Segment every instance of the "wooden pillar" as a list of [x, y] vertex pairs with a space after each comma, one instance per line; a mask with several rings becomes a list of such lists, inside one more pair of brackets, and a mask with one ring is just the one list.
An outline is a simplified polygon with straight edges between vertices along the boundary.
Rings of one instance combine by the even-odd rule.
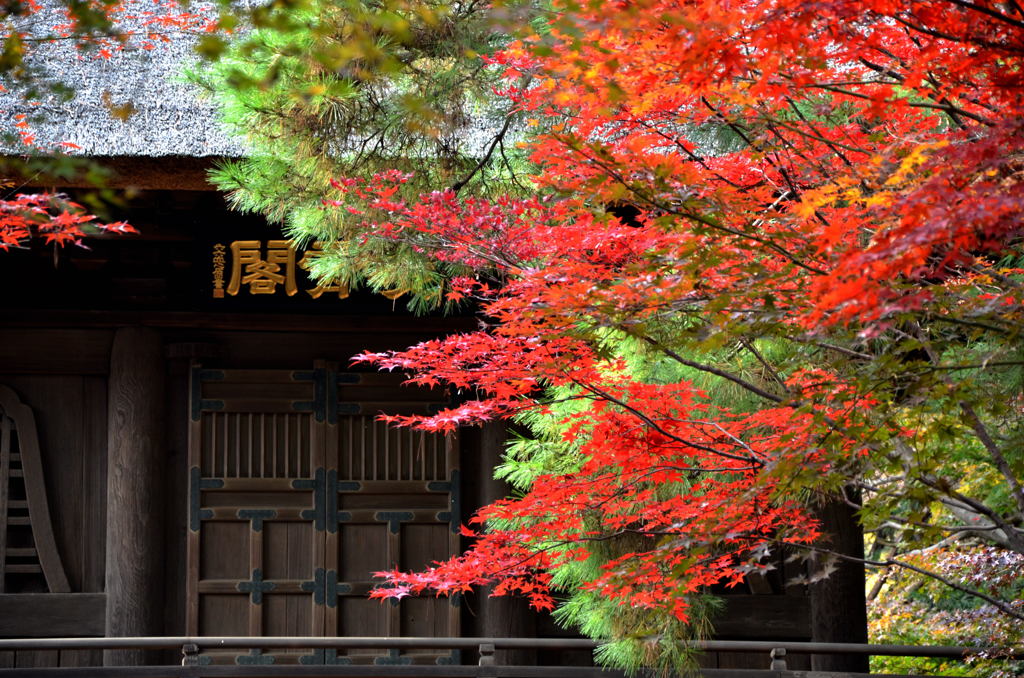
[[[490, 590], [484, 590], [479, 603], [481, 619], [479, 630], [481, 637], [532, 637], [536, 635], [535, 613], [529, 609], [526, 599], [515, 597], [489, 597]], [[479, 471], [480, 503], [486, 504], [506, 497], [511, 490], [505, 482], [494, 478], [494, 469], [502, 460], [507, 439], [506, 423], [494, 422], [483, 426], [479, 433], [480, 466]], [[536, 665], [536, 652], [528, 650], [497, 650], [495, 654], [495, 663], [499, 665]]]
[[[163, 632], [168, 635], [185, 635], [187, 627], [186, 618], [187, 538], [188, 533], [189, 489], [188, 444], [190, 420], [189, 393], [191, 366], [193, 361], [219, 357], [222, 352], [217, 345], [204, 342], [178, 342], [165, 346], [166, 368], [166, 398], [164, 436], [165, 444], [164, 517], [164, 599]], [[160, 664], [173, 664], [181, 661], [181, 650], [164, 651]]]
[[[865, 588], [865, 571], [863, 563], [839, 559], [835, 570], [829, 577], [810, 586], [812, 641], [819, 642], [866, 643], [868, 639]], [[820, 507], [817, 514], [822, 523], [822, 530], [829, 538], [828, 548], [839, 554], [860, 558], [864, 557], [863, 531], [857, 519], [855, 509], [841, 499], [835, 499]], [[863, 655], [812, 655], [812, 671], [828, 671], [868, 673], [868, 657]], [[848, 487], [846, 496], [854, 496]]]
[[[164, 537], [163, 518], [164, 459], [163, 455], [164, 365], [160, 335], [150, 328], [119, 328], [113, 342], [108, 390], [107, 528], [105, 587], [106, 593], [106, 633], [107, 637], [162, 635]], [[134, 651], [105, 651], [104, 665], [135, 665], [148, 663], [146, 652]]]

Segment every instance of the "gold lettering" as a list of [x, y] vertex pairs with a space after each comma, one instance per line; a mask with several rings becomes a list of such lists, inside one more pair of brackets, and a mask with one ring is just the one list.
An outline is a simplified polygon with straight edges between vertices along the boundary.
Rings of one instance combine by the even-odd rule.
[[225, 255], [226, 249], [223, 244], [217, 243], [213, 249], [213, 298], [224, 298], [224, 283]]
[[237, 295], [243, 285], [248, 286], [250, 295], [271, 295], [275, 293], [278, 285], [283, 285], [288, 296], [293, 296], [297, 291], [295, 272], [296, 257], [294, 247], [289, 240], [268, 240], [266, 258], [263, 257], [261, 240], [240, 240], [231, 242], [232, 260], [232, 274], [226, 292], [233, 296]]

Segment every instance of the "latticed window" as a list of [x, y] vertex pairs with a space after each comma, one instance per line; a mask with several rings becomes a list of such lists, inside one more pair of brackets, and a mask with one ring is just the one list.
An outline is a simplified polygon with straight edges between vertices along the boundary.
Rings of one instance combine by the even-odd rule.
[[0, 593], [67, 593], [70, 589], [54, 539], [47, 498], [35, 422], [32, 410], [8, 387], [0, 385]]

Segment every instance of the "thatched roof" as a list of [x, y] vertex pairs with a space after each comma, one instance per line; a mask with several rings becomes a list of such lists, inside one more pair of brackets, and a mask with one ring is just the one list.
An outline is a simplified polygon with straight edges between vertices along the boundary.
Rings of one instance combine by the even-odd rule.
[[[133, 40], [133, 46], [104, 59], [93, 53], [81, 53], [74, 40], [60, 40], [33, 46], [29, 58], [30, 64], [44, 71], [43, 80], [63, 82], [75, 91], [71, 101], [43, 100], [40, 106], [30, 106], [15, 92], [0, 92], [0, 132], [13, 132], [17, 114], [37, 114], [31, 130], [40, 149], [66, 149], [69, 153], [109, 159], [243, 157], [246, 153], [244, 140], [221, 123], [213, 102], [203, 96], [198, 87], [185, 81], [184, 72], [198, 60], [194, 50], [200, 32], [168, 31], [169, 42], [153, 41], [153, 49], [142, 49], [140, 40]], [[499, 111], [473, 111], [471, 123], [451, 140], [472, 155], [483, 156], [506, 122]], [[120, 29], [145, 33], [144, 22], [153, 16], [181, 10], [176, 0], [124, 0], [125, 5], [133, 18], [119, 23]], [[65, 21], [61, 10], [51, 7], [33, 16], [33, 26], [24, 27], [29, 34], [49, 33], [52, 27]], [[208, 1], [191, 0], [187, 12], [215, 16], [215, 6]], [[0, 154], [15, 155], [25, 153], [25, 146], [0, 142]], [[510, 145], [518, 130], [512, 129], [506, 142]]]
[[[74, 153], [93, 156], [178, 157], [241, 156], [245, 148], [219, 122], [211, 102], [202, 99], [197, 88], [184, 81], [183, 70], [196, 59], [193, 49], [197, 36], [173, 31], [170, 42], [156, 43], [153, 49], [133, 48], [118, 52], [108, 59], [79, 52], [73, 41], [65, 40], [41, 45], [30, 52], [31, 64], [46, 70], [49, 78], [59, 79], [74, 89], [75, 95], [70, 101], [44, 100], [39, 108], [28, 107], [16, 93], [0, 93], [0, 126], [10, 130], [18, 113], [40, 113], [41, 120], [30, 127], [40, 147], [51, 148], [65, 142]], [[129, 8], [138, 27], [148, 12], [162, 14], [168, 11], [158, 0], [134, 0]], [[38, 31], [63, 21], [58, 10], [46, 10], [33, 19]], [[191, 2], [189, 12], [209, 11], [209, 3]], [[18, 148], [5, 148], [7, 153], [23, 151]]]

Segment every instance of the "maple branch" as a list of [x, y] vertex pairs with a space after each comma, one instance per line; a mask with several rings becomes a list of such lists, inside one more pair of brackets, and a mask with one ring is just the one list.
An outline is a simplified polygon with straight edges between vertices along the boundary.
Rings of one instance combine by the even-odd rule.
[[[906, 82], [904, 77], [888, 68], [874, 63], [863, 57], [859, 58], [860, 63], [881, 74], [886, 75], [892, 78], [899, 84]], [[966, 127], [960, 117], [960, 113], [947, 111], [947, 114], [954, 123], [961, 129], [965, 129]], [[928, 79], [934, 89], [933, 92], [938, 92], [940, 88], [939, 84], [934, 76], [929, 71], [927, 80]], [[947, 97], [943, 96], [936, 100], [941, 104], [953, 107], [953, 104], [949, 101]], [[930, 93], [929, 98], [933, 98]]]
[[959, 37], [935, 29], [929, 28], [916, 24], [901, 16], [894, 14], [890, 17], [907, 28], [923, 34], [957, 43], [966, 43], [980, 45], [992, 49], [1000, 51], [1009, 51], [1006, 45], [993, 42], [977, 37]]
[[[965, 400], [960, 400], [959, 405], [972, 429], [993, 460], [996, 467], [1006, 480], [1010, 487], [1011, 493], [1022, 515], [1024, 515], [1024, 492], [1020, 483], [999, 447], [993, 439], [971, 404]], [[934, 366], [941, 360], [919, 324], [916, 328], [919, 341]], [[941, 379], [952, 388], [953, 385], [949, 378], [945, 376]]]
[[988, 276], [1004, 285], [1020, 289], [1024, 289], [1024, 284], [1000, 273], [992, 268], [982, 268], [976, 265], [967, 266], [967, 269], [981, 276]]
[[495, 149], [502, 141], [510, 127], [513, 120], [513, 114], [506, 115], [504, 124], [492, 141], [484, 155], [470, 172], [462, 179], [451, 186], [450, 190], [456, 194], [488, 163]]
[[[824, 137], [820, 133], [807, 118], [792, 99], [787, 96], [786, 99], [790, 108], [817, 136], [817, 138], [827, 145], [840, 160], [849, 168], [853, 168], [853, 163], [839, 150], [839, 146]], [[865, 183], [861, 180], [862, 185]]]
[[1004, 22], [1017, 28], [1024, 28], [1024, 22], [1020, 21], [995, 10], [989, 7], [982, 6], [965, 0], [944, 0], [954, 5], [984, 14], [997, 20]]
[[689, 447], [734, 460], [752, 464], [761, 467], [764, 463], [755, 457], [747, 457], [730, 453], [705, 445], [687, 440], [665, 429], [647, 415], [620, 399], [591, 384], [582, 382], [572, 377], [568, 377], [580, 387], [600, 397], [619, 406], [632, 414], [659, 433], [685, 446]]
[[1011, 330], [975, 320], [970, 320], [963, 318], [956, 318], [951, 316], [941, 315], [928, 316], [938, 322], [943, 322], [992, 331], [1001, 334], [1009, 334]]
[[525, 192], [528, 192], [527, 187], [522, 184], [519, 179], [506, 154], [506, 151], [503, 139], [499, 139], [499, 151], [504, 164], [509, 173], [510, 178], [513, 183]]
[[820, 341], [810, 341], [811, 344], [825, 349], [833, 351], [852, 357], [864, 360], [874, 360], [876, 357], [866, 353], [860, 352], [840, 346]]
[[955, 511], [957, 510], [984, 516], [993, 522], [1002, 532], [1005, 536], [1005, 547], [1024, 555], [1024, 533], [1010, 524], [994, 510], [982, 503], [953, 490], [948, 480], [940, 480], [921, 475], [915, 478], [923, 484], [947, 496], [938, 496], [937, 500]]
[[953, 365], [931, 365], [926, 368], [930, 371], [956, 371], [970, 369], [985, 369], [989, 367], [1003, 367], [1024, 365], [1024, 361], [986, 361], [981, 363]]
[[998, 445], [994, 441], [983, 423], [972, 406], [967, 401], [960, 401], [959, 405], [964, 413], [971, 427], [975, 432], [977, 436], [994, 461], [996, 467], [1004, 477], [1010, 486], [1012, 495], [1022, 515], [1024, 515], [1024, 490]]
[[[630, 184], [623, 176], [609, 165], [598, 158], [586, 154], [580, 149], [570, 144], [565, 143], [570, 149], [602, 169], [610, 177], [648, 204], [657, 209], [698, 223], [714, 230], [725, 232], [740, 238], [754, 241], [764, 245], [781, 255], [796, 266], [818, 275], [826, 275], [827, 271], [810, 265], [800, 260], [780, 245], [772, 240], [741, 231], [689, 211], [681, 211], [646, 194], [635, 186]], [[795, 188], [793, 194], [798, 194]]]
[[[789, 125], [778, 119], [772, 118], [772, 124], [780, 126], [802, 136], [821, 142], [830, 147], [840, 148], [848, 151], [867, 155], [868, 151], [830, 140], [817, 134], [812, 134], [793, 126]], [[840, 154], [833, 149], [844, 163], [851, 167], [854, 166], [850, 162], [844, 155]], [[809, 122], [807, 126], [811, 127]]]
[[665, 133], [661, 128], [641, 118], [636, 121], [640, 126], [644, 127], [672, 144], [679, 149], [691, 160], [697, 163], [703, 168], [721, 181], [741, 191], [747, 190], [753, 186], [744, 186], [729, 179], [709, 166], [705, 158], [695, 153], [683, 143], [679, 139], [679, 137]]
[[1024, 620], [1024, 613], [1019, 612], [1004, 602], [985, 593], [960, 584], [942, 575], [894, 558], [882, 560], [877, 560], [849, 555], [832, 550], [806, 544], [794, 543], [779, 541], [780, 545], [798, 548], [818, 553], [829, 555], [842, 560], [859, 563], [872, 567], [881, 568], [898, 567], [912, 571], [935, 580], [951, 588], [971, 596], [976, 597], [989, 603], [1004, 613], [1017, 619]]
[[[775, 403], [782, 404], [785, 400], [733, 374], [712, 366], [687, 359], [662, 344], [652, 337], [642, 334], [639, 338], [681, 364], [728, 380], [761, 397]], [[618, 328], [634, 336], [638, 336], [623, 325]]]
[[[961, 115], [987, 126], [994, 126], [995, 122], [950, 104], [942, 104], [922, 102], [902, 101], [903, 104], [914, 108], [918, 108], [934, 110], [940, 110], [952, 114]], [[875, 101], [876, 99], [868, 95], [842, 88], [821, 84], [812, 84], [805, 87], [825, 90], [864, 100]]]

